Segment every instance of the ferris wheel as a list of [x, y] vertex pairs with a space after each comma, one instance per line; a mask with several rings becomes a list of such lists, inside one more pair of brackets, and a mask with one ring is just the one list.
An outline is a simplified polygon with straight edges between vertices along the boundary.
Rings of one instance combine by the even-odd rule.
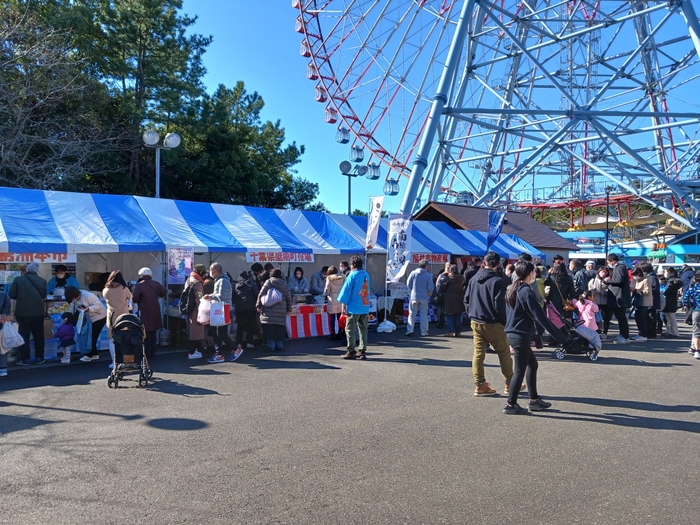
[[694, 197], [700, 190], [700, 104], [696, 95], [700, 85], [700, 27], [691, 0], [659, 1], [429, 0], [291, 0], [298, 13], [295, 29], [302, 34], [300, 54], [307, 59], [307, 77], [316, 83], [315, 99], [326, 106], [325, 121], [335, 126], [336, 141], [350, 145], [351, 161], [367, 163], [367, 178], [378, 179], [385, 173], [385, 194], [396, 195], [404, 187], [402, 212], [413, 212], [428, 200], [495, 206], [550, 206], [560, 203], [599, 202], [605, 194], [624, 194], [645, 201], [689, 226], [697, 224], [700, 208]]

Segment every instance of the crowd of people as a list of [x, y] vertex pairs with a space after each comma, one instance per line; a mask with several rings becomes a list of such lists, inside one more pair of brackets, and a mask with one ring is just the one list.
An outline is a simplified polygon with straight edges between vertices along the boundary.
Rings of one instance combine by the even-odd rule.
[[[255, 336], [272, 351], [283, 351], [286, 335], [286, 318], [292, 311], [292, 294], [308, 294], [327, 297], [327, 311], [330, 316], [331, 339], [343, 339], [347, 347], [344, 359], [365, 359], [369, 308], [370, 277], [363, 269], [363, 259], [354, 255], [349, 262], [341, 261], [338, 266], [325, 266], [312, 275], [310, 284], [301, 267], [297, 267], [286, 281], [281, 270], [270, 263], [265, 264], [253, 263], [250, 270], [240, 272], [237, 280], [233, 282], [226, 277], [220, 264], [214, 262], [207, 272], [205, 265], [197, 264], [188, 279], [183, 291], [192, 307], [188, 314], [188, 336], [190, 343], [189, 359], [202, 359], [209, 346], [206, 335], [213, 338], [213, 355], [206, 360], [211, 363], [237, 360], [242, 353], [244, 343], [247, 348], [253, 348]], [[228, 326], [209, 327], [198, 318], [198, 310], [203, 299], [224, 302], [234, 307], [237, 323], [236, 342], [228, 334]], [[354, 335], [359, 332], [359, 341]]]
[[[494, 396], [497, 392], [485, 379], [484, 361], [489, 348], [497, 354], [508, 400], [502, 411], [507, 414], [521, 414], [529, 412], [517, 404], [519, 392], [527, 388], [529, 396], [528, 409], [534, 411], [549, 408], [550, 404], [539, 397], [537, 389], [537, 361], [531, 347], [542, 347], [542, 335], [548, 331], [555, 344], [565, 344], [567, 335], [558, 327], [582, 325], [614, 343], [643, 342], [659, 337], [680, 338], [676, 316], [680, 305], [686, 309], [687, 323], [694, 327], [690, 351], [700, 360], [700, 274], [685, 264], [680, 272], [670, 266], [657, 276], [651, 263], [634, 261], [630, 268], [615, 254], [608, 255], [605, 265], [598, 267], [596, 261], [572, 259], [567, 265], [563, 257], [555, 256], [552, 265], [534, 265], [530, 254], [522, 254], [514, 265], [492, 251], [482, 259], [474, 258], [459, 273], [456, 265], [448, 263], [435, 278], [426, 270], [427, 262], [421, 261], [418, 268], [406, 279], [411, 298], [406, 336], [413, 335], [416, 315], [421, 314], [421, 335], [428, 335], [427, 315], [431, 299], [442, 321], [447, 324], [447, 337], [460, 337], [463, 328], [472, 332], [473, 344], [472, 372], [475, 384], [474, 396]], [[609, 336], [612, 318], [617, 319], [618, 334], [614, 337]], [[630, 335], [629, 318], [634, 318], [637, 334]]]

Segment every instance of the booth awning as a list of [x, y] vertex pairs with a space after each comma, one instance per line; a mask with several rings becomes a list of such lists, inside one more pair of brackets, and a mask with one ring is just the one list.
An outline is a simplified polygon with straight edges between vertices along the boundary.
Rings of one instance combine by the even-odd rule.
[[[171, 247], [191, 247], [197, 252], [239, 252], [262, 251], [325, 254], [351, 254], [364, 252], [368, 217], [290, 210], [279, 210], [242, 206], [116, 195], [89, 194], [3, 188], [0, 192], [0, 252], [108, 253], [112, 252], [161, 251]], [[412, 247], [413, 254], [484, 255], [486, 236], [483, 232], [456, 230], [443, 222], [414, 221]], [[504, 257], [515, 258], [524, 250], [536, 255], [538, 251], [513, 235], [502, 234], [491, 248]], [[386, 253], [389, 219], [381, 219], [377, 245], [370, 253]]]
[[21, 253], [36, 252], [79, 253], [100, 253], [138, 251], [163, 251], [164, 244], [134, 197], [114, 195], [99, 195], [4, 188], [0, 192], [0, 251]]

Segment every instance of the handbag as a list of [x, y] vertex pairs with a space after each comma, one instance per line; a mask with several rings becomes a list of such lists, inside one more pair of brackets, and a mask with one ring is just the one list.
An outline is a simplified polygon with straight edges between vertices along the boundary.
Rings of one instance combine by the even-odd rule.
[[210, 313], [210, 319], [209, 323], [211, 327], [225, 326], [230, 324], [230, 307], [227, 303], [221, 302], [215, 302], [211, 304]]
[[637, 308], [643, 306], [643, 295], [639, 292], [635, 291], [632, 295], [631, 300], [631, 306], [635, 308]]
[[555, 284], [562, 300], [562, 306], [565, 311], [574, 311], [575, 309], [570, 299], [564, 299], [563, 295], [556, 280], [553, 278], [552, 280]]
[[261, 304], [265, 307], [272, 306], [282, 301], [283, 297], [280, 291], [272, 287], [267, 290], [266, 294], [261, 297]]
[[437, 306], [438, 306], [442, 305], [444, 297], [443, 293], [439, 292], [437, 292], [434, 297], [433, 299], [433, 303]]

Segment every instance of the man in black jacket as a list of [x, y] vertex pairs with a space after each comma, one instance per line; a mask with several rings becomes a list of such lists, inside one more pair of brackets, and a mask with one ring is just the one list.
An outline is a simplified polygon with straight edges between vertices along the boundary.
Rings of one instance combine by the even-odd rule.
[[[15, 278], [10, 286], [9, 293], [10, 298], [16, 300], [15, 314], [18, 324], [18, 331], [24, 340], [24, 344], [19, 348], [20, 356], [17, 365], [44, 364], [44, 326], [46, 289], [47, 281], [38, 276], [39, 264], [35, 262], [29, 262], [25, 275]], [[30, 361], [30, 333], [35, 338], [35, 359]]]
[[505, 333], [506, 315], [506, 305], [505, 301], [506, 289], [504, 281], [497, 271], [500, 260], [499, 254], [490, 251], [484, 258], [485, 268], [480, 269], [469, 282], [464, 298], [465, 307], [471, 322], [474, 349], [472, 363], [472, 370], [475, 381], [475, 396], [486, 396], [496, 394], [496, 390], [491, 388], [485, 380], [484, 362], [487, 346], [491, 345], [498, 355], [501, 369], [505, 383], [504, 393], [508, 393], [510, 383], [513, 373], [513, 363]]
[[239, 280], [234, 283], [232, 299], [235, 309], [237, 328], [236, 343], [241, 348], [243, 344], [243, 335], [245, 331], [246, 345], [247, 348], [253, 348], [253, 337], [256, 326], [256, 308], [257, 294], [250, 282], [250, 278], [247, 272], [243, 271], [239, 275]]
[[618, 322], [620, 334], [612, 342], [620, 344], [629, 342], [629, 326], [626, 314], [626, 309], [630, 307], [631, 303], [630, 290], [630, 284], [627, 266], [619, 261], [617, 254], [610, 254], [607, 258], [608, 265], [612, 270], [612, 275], [604, 280], [608, 286], [607, 309], [605, 313], [604, 325], [608, 326], [613, 314]]

